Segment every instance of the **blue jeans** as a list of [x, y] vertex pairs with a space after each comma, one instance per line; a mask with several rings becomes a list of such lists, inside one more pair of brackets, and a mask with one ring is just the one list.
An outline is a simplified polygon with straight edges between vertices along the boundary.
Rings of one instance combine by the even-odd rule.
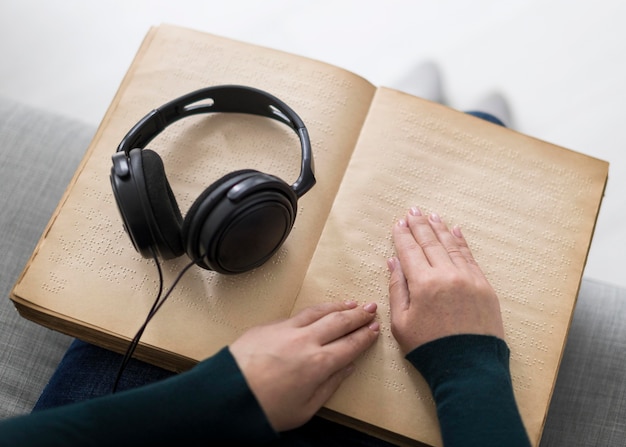
[[505, 127], [504, 123], [501, 120], [494, 116], [490, 114], [484, 112], [478, 111], [466, 111], [465, 113], [495, 124]]
[[[63, 405], [110, 394], [123, 356], [110, 351], [84, 342], [76, 339], [71, 345], [41, 395], [33, 410], [36, 411]], [[133, 388], [164, 379], [173, 375], [174, 373], [137, 360], [131, 359], [124, 372], [118, 386], [119, 391]]]

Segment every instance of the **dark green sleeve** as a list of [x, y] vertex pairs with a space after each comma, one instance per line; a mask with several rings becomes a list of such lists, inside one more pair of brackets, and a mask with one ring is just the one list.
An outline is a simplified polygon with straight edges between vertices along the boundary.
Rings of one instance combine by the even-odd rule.
[[420, 372], [429, 384], [436, 404], [443, 439], [445, 447], [464, 446], [505, 446], [510, 447], [531, 446], [521, 419], [514, 397], [509, 368], [509, 349], [504, 341], [496, 337], [476, 335], [458, 335], [439, 339], [417, 348], [408, 354], [407, 358]]
[[190, 371], [151, 385], [112, 395], [7, 420], [0, 423], [0, 444], [4, 446], [63, 446], [186, 445], [237, 445], [267, 442], [278, 437], [271, 427], [260, 406], [248, 386], [228, 348], [224, 348], [214, 356], [200, 363]]

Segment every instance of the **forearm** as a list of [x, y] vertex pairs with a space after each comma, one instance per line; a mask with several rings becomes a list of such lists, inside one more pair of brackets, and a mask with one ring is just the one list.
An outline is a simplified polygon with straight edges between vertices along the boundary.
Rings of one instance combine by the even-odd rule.
[[145, 387], [76, 404], [40, 412], [0, 423], [0, 437], [5, 445], [27, 446], [32, 445], [94, 446], [127, 445], [205, 445], [213, 443], [251, 443], [268, 441], [278, 436], [272, 429], [228, 349], [224, 349], [213, 357], [201, 363], [192, 370], [172, 378]]
[[509, 370], [509, 351], [505, 342], [496, 337], [475, 335], [459, 335], [439, 339], [421, 346], [408, 354], [407, 358], [420, 372], [429, 384], [435, 401], [445, 447], [462, 446], [529, 446], [530, 444], [515, 401]]

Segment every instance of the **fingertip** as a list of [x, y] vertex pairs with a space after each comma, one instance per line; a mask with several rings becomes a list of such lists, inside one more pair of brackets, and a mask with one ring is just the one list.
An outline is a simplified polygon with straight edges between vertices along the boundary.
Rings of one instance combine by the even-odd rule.
[[377, 309], [377, 304], [373, 302], [372, 302], [364, 305], [363, 308], [366, 312], [371, 313], [375, 313]]
[[459, 238], [464, 238], [461, 229], [458, 225], [455, 225], [452, 230], [453, 235]]
[[442, 221], [440, 216], [436, 212], [432, 212], [434, 213], [431, 213], [429, 218], [431, 222], [436, 223], [441, 223]]
[[400, 260], [398, 257], [395, 256], [388, 259], [387, 265], [389, 270], [391, 274], [391, 280], [398, 279], [404, 279], [404, 274]]
[[421, 210], [417, 207], [414, 206], [409, 209], [409, 214], [413, 215], [414, 216], [422, 216], [422, 214]]

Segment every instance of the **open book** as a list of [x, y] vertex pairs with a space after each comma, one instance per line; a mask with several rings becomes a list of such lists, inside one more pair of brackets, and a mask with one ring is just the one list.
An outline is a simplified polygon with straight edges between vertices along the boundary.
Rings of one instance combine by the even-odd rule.
[[[11, 296], [21, 315], [55, 329], [122, 353], [143, 322], [157, 293], [158, 276], [154, 264], [136, 253], [122, 227], [109, 182], [110, 158], [127, 131], [149, 111], [185, 93], [210, 85], [239, 84], [266, 90], [286, 102], [300, 115], [310, 132], [318, 184], [300, 199], [295, 227], [278, 253], [265, 265], [242, 275], [225, 276], [198, 268], [191, 268], [147, 328], [136, 356], [172, 370], [184, 370], [228, 344], [249, 327], [287, 317], [305, 306], [332, 300], [376, 301], [382, 330], [376, 344], [359, 359], [357, 369], [327, 404], [324, 414], [398, 441], [441, 445], [434, 404], [427, 385], [401, 354], [389, 329], [387, 258], [393, 255], [391, 226], [413, 206], [440, 213], [449, 225], [460, 224], [476, 258], [499, 295], [511, 357], [511, 369], [517, 401], [532, 442], [539, 442], [607, 177], [608, 163], [512, 131], [451, 109], [391, 89], [377, 88], [353, 73], [317, 61], [174, 26], [161, 25], [150, 30], [121, 85], [93, 141]], [[263, 117], [235, 114], [209, 114], [178, 121], [148, 146], [162, 156], [169, 181], [183, 213], [208, 185], [232, 170], [250, 168], [279, 176], [290, 184], [299, 174], [300, 150], [296, 135], [286, 126]], [[185, 257], [163, 263], [166, 288], [189, 260]]]

